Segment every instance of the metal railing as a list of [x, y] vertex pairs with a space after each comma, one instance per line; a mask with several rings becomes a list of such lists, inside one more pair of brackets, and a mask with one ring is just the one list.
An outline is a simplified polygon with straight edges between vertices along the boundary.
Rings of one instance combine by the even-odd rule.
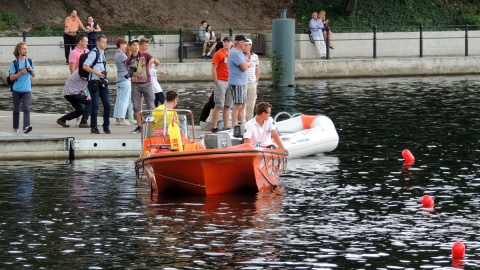
[[[424, 57], [425, 53], [425, 41], [438, 39], [442, 39], [450, 42], [460, 39], [464, 40], [463, 56], [470, 56], [469, 40], [478, 39], [480, 35], [470, 36], [471, 31], [477, 31], [472, 29], [480, 29], [479, 25], [439, 25], [437, 26], [379, 26], [367, 27], [345, 28], [337, 28], [333, 27], [329, 28], [335, 35], [348, 33], [352, 34], [356, 33], [360, 33], [364, 34], [371, 33], [371, 37], [354, 38], [350, 37], [346, 38], [338, 38], [338, 36], [333, 39], [336, 43], [343, 42], [372, 42], [372, 58], [377, 58], [380, 47], [379, 43], [383, 41], [393, 41], [397, 40], [403, 42], [414, 40], [418, 41], [418, 57]], [[101, 31], [108, 37], [108, 43], [115, 43], [116, 37], [124, 37], [129, 40], [135, 37], [144, 36], [150, 39], [150, 44], [162, 46], [172, 46], [177, 48], [178, 52], [177, 58], [180, 63], [184, 62], [186, 45], [195, 41], [185, 39], [185, 33], [196, 33], [197, 29], [187, 28], [181, 28], [177, 30], [160, 29], [154, 30], [132, 30], [110, 31]], [[229, 28], [224, 29], [215, 29], [214, 31], [219, 34], [232, 36], [236, 34], [245, 33], [262, 33], [265, 35], [271, 34], [272, 29], [258, 28], [241, 28], [237, 29]], [[58, 31], [40, 32], [28, 32], [24, 31], [16, 34], [20, 38], [27, 43], [30, 38], [51, 36], [50, 37], [62, 38], [63, 32]], [[413, 33], [418, 33], [418, 37], [394, 37], [387, 38], [378, 36], [390, 32]], [[430, 34], [433, 32], [441, 33], [446, 31], [451, 32], [463, 32], [462, 36], [437, 36]], [[158, 35], [163, 36], [173, 36], [177, 35], [178, 39], [166, 38], [159, 40], [153, 38]], [[311, 41], [303, 36], [296, 41], [300, 43]], [[296, 28], [296, 34], [305, 33], [306, 28]], [[331, 52], [329, 46], [326, 46], [327, 54], [327, 59], [330, 59]], [[56, 44], [37, 44], [33, 46], [50, 46]], [[328, 44], [330, 38], [327, 34], [326, 44]], [[430, 32], [429, 37], [425, 37], [426, 31]], [[0, 47], [9, 46], [3, 42], [0, 43], [4, 43]], [[11, 34], [6, 38], [13, 38]], [[268, 44], [271, 41], [263, 41]], [[60, 46], [64, 45], [61, 40]]]

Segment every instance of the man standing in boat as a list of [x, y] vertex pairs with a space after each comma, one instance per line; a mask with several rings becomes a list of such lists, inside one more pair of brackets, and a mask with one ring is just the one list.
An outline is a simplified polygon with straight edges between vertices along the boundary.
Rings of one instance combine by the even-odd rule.
[[[284, 146], [276, 129], [273, 118], [271, 116], [271, 105], [267, 102], [261, 102], [256, 105], [255, 111], [256, 115], [245, 124], [245, 131], [243, 136], [244, 142], [259, 147], [273, 148], [277, 148], [287, 151]], [[272, 141], [272, 137], [275, 143], [274, 145]]]

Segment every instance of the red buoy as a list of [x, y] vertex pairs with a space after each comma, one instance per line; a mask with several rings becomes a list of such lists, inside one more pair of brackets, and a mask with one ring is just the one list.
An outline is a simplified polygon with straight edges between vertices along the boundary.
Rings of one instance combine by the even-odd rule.
[[402, 156], [405, 160], [406, 163], [412, 163], [416, 160], [415, 159], [413, 155], [410, 151], [411, 150], [406, 149], [402, 151]]
[[432, 207], [434, 204], [434, 200], [431, 196], [427, 195], [424, 195], [421, 200], [422, 203], [424, 207]]
[[462, 242], [458, 241], [454, 243], [452, 247], [452, 258], [460, 259], [464, 258], [465, 252], [465, 246]]

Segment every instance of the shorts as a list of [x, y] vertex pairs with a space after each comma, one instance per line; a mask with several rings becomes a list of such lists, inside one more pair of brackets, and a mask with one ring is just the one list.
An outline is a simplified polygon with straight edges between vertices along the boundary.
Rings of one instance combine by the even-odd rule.
[[227, 107], [231, 107], [232, 105], [232, 96], [231, 91], [226, 91], [229, 90], [228, 82], [219, 80], [217, 85], [215, 86], [214, 93], [214, 102], [216, 107], [220, 108]]
[[137, 84], [133, 83], [131, 84], [131, 88], [132, 90], [131, 95], [133, 106], [133, 110], [136, 111], [141, 111], [142, 109], [142, 96], [144, 97], [147, 107], [148, 110], [152, 110], [155, 109], [154, 101], [155, 99], [155, 95], [154, 95], [151, 87], [151, 83]]
[[245, 104], [247, 101], [246, 85], [229, 85], [229, 89], [231, 90], [233, 101], [234, 104]]

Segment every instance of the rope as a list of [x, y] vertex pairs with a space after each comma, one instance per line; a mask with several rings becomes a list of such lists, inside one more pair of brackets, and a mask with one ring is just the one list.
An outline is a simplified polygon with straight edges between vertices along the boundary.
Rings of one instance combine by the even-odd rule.
[[153, 173], [157, 176], [160, 176], [168, 179], [176, 181], [187, 184], [200, 187], [202, 188], [206, 188], [206, 186], [204, 185], [196, 184], [189, 182], [179, 179], [178, 179], [171, 177], [170, 177], [156, 173]]

